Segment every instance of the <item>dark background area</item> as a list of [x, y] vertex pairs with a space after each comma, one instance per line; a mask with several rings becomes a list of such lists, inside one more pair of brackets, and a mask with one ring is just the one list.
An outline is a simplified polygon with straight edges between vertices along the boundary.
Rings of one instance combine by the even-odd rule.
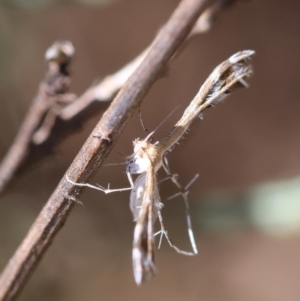
[[[239, 50], [254, 49], [256, 53], [253, 62], [255, 72], [250, 81], [250, 88], [238, 91], [215, 108], [205, 112], [204, 120], [197, 124], [168, 157], [172, 172], [178, 173], [184, 185], [197, 173], [201, 173], [198, 181], [191, 187], [190, 202], [199, 255], [191, 258], [178, 255], [164, 241], [161, 249], [156, 252], [158, 272], [157, 279], [139, 288], [134, 283], [131, 264], [131, 252], [133, 224], [128, 204], [129, 192], [107, 195], [88, 189], [79, 197], [84, 206], [77, 205], [22, 293], [19, 300], [191, 300], [232, 301], [299, 300], [300, 258], [300, 177], [300, 118], [299, 86], [300, 48], [299, 32], [300, 24], [300, 1], [242, 1], [222, 13], [211, 31], [194, 39], [171, 65], [167, 76], [158, 80], [142, 104], [143, 119], [148, 129], [154, 129], [176, 105], [181, 106], [161, 127], [155, 137], [159, 139], [170, 129], [206, 78], [216, 65]], [[45, 71], [44, 52], [55, 40], [70, 39], [76, 48], [76, 58], [72, 66], [72, 91], [80, 95], [94, 82], [118, 70], [148, 46], [159, 29], [166, 21], [178, 3], [174, 0], [54, 1], [7, 0], [0, 3], [0, 157], [4, 156], [14, 138]], [[57, 146], [54, 153], [26, 170], [16, 178], [0, 202], [0, 268], [4, 267], [19, 244], [108, 104], [104, 104], [102, 112], [85, 123], [82, 129]], [[163, 213], [166, 226], [176, 245], [188, 250], [189, 246], [186, 230], [183, 201], [179, 198], [165, 202]], [[134, 116], [108, 159], [106, 163], [123, 162], [118, 152], [124, 155], [132, 154], [132, 140], [145, 136], [137, 116]], [[108, 182], [114, 187], [128, 186], [123, 166], [102, 167], [91, 182], [106, 186]], [[164, 182], [160, 190], [163, 200], [176, 191], [170, 183]]]

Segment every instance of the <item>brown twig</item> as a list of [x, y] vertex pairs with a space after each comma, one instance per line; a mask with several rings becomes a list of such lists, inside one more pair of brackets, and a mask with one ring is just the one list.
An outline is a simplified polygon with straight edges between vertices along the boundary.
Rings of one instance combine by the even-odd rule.
[[43, 80], [40, 84], [38, 92], [32, 103], [30, 108], [26, 116], [12, 145], [0, 165], [0, 193], [2, 192], [28, 153], [29, 147], [32, 143], [39, 144], [46, 140], [50, 132], [55, 119], [56, 113], [63, 103], [68, 103], [74, 99], [73, 94], [67, 93], [70, 82], [68, 67], [71, 61], [74, 51], [73, 45], [67, 41], [61, 41], [53, 44], [46, 53], [46, 58], [48, 62], [48, 70]]
[[[103, 102], [110, 101], [122, 87], [127, 80], [140, 64], [149, 50], [149, 46], [139, 56], [115, 73], [106, 77], [98, 84], [91, 87], [79, 97], [76, 100], [74, 95], [70, 93], [64, 95], [61, 88], [58, 89], [60, 95], [53, 93], [54, 88], [61, 84], [61, 81], [43, 81], [40, 85], [39, 91], [33, 102], [13, 143], [0, 165], [0, 193], [4, 191], [10, 181], [29, 152], [29, 149], [32, 144], [40, 144], [47, 140], [50, 135], [58, 116], [62, 120], [68, 121], [79, 114], [83, 115], [82, 112], [93, 102], [97, 101], [98, 103]], [[217, 16], [221, 12], [223, 8], [239, 0], [215, 0], [212, 5], [205, 10], [198, 20], [187, 38], [180, 48], [177, 52], [176, 56], [180, 53], [190, 40], [196, 36], [209, 30]], [[62, 58], [57, 51], [57, 46], [65, 42], [58, 42], [47, 50], [49, 65], [53, 69], [56, 65], [55, 57]], [[52, 95], [47, 95], [46, 91], [52, 91]], [[70, 83], [69, 77], [65, 77], [66, 82]], [[88, 114], [82, 118], [85, 119], [90, 116]], [[66, 106], [62, 106], [62, 102], [65, 104], [71, 103]], [[40, 123], [42, 123], [38, 130], [37, 128]], [[60, 130], [59, 135], [64, 134]], [[54, 140], [57, 144], [59, 139]], [[51, 77], [55, 80], [55, 75]]]
[[[208, 1], [202, 0], [183, 0], [179, 5], [152, 44], [145, 58], [125, 84], [99, 122], [66, 173], [74, 182], [86, 182], [91, 175], [98, 169], [111, 150], [128, 121], [142, 100], [161, 73], [178, 48], [183, 42], [199, 16], [204, 10]], [[32, 271], [39, 261], [58, 231], [62, 226], [74, 204], [75, 198], [81, 189], [70, 184], [64, 176], [32, 226], [22, 243], [4, 270], [0, 278], [0, 300], [14, 300]]]
[[[127, 80], [140, 64], [146, 55], [149, 49], [149, 46], [138, 56], [115, 73], [106, 77], [98, 84], [89, 88], [86, 92], [69, 105], [62, 109], [59, 117], [64, 120], [69, 120], [80, 113], [94, 101], [103, 102], [111, 100], [114, 95], [119, 91]], [[213, 23], [219, 13], [226, 7], [239, 0], [217, 0], [204, 11], [198, 19], [193, 28], [186, 39], [184, 43], [181, 47], [181, 51], [191, 39], [198, 35], [206, 32], [211, 29]]]

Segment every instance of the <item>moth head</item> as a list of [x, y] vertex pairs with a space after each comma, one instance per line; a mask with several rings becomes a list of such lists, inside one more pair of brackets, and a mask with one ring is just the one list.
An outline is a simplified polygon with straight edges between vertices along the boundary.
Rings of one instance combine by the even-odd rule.
[[128, 158], [127, 163], [127, 172], [128, 172], [132, 174], [140, 174], [146, 172], [148, 168], [149, 164], [149, 160], [146, 155], [147, 149], [149, 142], [142, 140], [137, 139], [133, 141], [134, 149], [134, 153]]
[[147, 138], [143, 140], [136, 139], [133, 143], [134, 147], [134, 152], [129, 158], [127, 162], [127, 172], [131, 173], [132, 174], [140, 174], [147, 171], [149, 169], [150, 165], [154, 166], [156, 171], [161, 165], [162, 158], [162, 154], [158, 152], [156, 145], [152, 144]]

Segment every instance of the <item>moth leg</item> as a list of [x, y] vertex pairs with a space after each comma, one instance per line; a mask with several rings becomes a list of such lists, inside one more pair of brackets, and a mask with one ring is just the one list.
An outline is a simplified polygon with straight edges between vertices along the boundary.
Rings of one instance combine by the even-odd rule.
[[126, 172], [129, 182], [131, 186], [130, 187], [115, 189], [110, 189], [109, 185], [108, 183], [108, 188], [105, 188], [101, 186], [100, 185], [96, 186], [86, 183], [76, 183], [71, 180], [70, 179], [67, 174], [66, 177], [67, 181], [72, 184], [79, 187], [88, 187], [94, 189], [99, 190], [107, 194], [115, 192], [119, 192], [131, 190], [134, 188], [134, 185], [131, 174], [128, 172]]
[[156, 273], [156, 269], [154, 261], [153, 234], [153, 225], [151, 216], [149, 221], [149, 213], [151, 212], [149, 207], [150, 203], [145, 203], [141, 209], [141, 213], [134, 229], [134, 234], [132, 254], [134, 276], [135, 280], [138, 285], [150, 281], [154, 277]]
[[154, 234], [154, 236], [160, 234], [160, 238], [158, 248], [160, 248], [162, 241], [164, 235], [171, 248], [173, 248], [177, 253], [182, 254], [188, 256], [193, 256], [197, 254], [193, 252], [188, 252], [180, 249], [172, 243], [172, 242], [164, 225], [162, 217], [161, 212], [162, 211], [158, 210], [158, 216], [161, 228], [161, 230]]
[[191, 218], [189, 210], [188, 193], [189, 193], [188, 189], [194, 182], [199, 176], [199, 174], [196, 174], [192, 180], [188, 183], [186, 187], [184, 187], [178, 182], [177, 175], [173, 175], [170, 170], [168, 164], [167, 158], [165, 156], [162, 165], [165, 171], [174, 184], [179, 188], [180, 192], [179, 192], [172, 196], [167, 199], [171, 199], [180, 195], [182, 196], [184, 201], [185, 207], [186, 220], [187, 224], [189, 238], [192, 248], [194, 254], [198, 254], [198, 251], [195, 240], [192, 225]]

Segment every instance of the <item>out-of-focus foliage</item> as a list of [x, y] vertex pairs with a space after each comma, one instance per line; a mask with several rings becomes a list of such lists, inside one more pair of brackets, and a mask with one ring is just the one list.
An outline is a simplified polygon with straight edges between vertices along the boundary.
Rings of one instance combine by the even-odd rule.
[[300, 233], [300, 176], [294, 179], [272, 183], [259, 186], [251, 191], [249, 195], [249, 214], [254, 224], [261, 230], [267, 233], [278, 235], [291, 234], [296, 232]]
[[9, 2], [10, 4], [15, 6], [19, 8], [26, 9], [37, 9], [42, 8], [50, 4], [54, 0], [10, 0]]
[[247, 209], [247, 204], [238, 198], [228, 193], [224, 192], [219, 192], [213, 193], [203, 199], [200, 206], [198, 213], [198, 217], [202, 226], [205, 230], [214, 231], [218, 232], [225, 233], [238, 230], [247, 228], [249, 224]]
[[86, 5], [108, 5], [113, 3], [117, 1], [118, 0], [76, 0], [77, 2], [82, 3]]
[[213, 193], [204, 199], [200, 208], [198, 218], [204, 229], [211, 231], [222, 232], [229, 232], [233, 230], [240, 230], [244, 228], [253, 226], [266, 234], [278, 236], [296, 234], [300, 234], [300, 177], [296, 177], [288, 180], [268, 183], [256, 186], [243, 196], [237, 197], [228, 193]]

